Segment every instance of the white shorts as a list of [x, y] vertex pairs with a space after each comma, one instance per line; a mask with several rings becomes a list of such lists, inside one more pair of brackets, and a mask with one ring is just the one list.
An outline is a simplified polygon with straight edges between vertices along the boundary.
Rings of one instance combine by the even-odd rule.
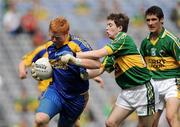
[[178, 90], [178, 86], [177, 83], [176, 78], [172, 78], [170, 79], [166, 79], [158, 80], [154, 79], [154, 82], [157, 88], [159, 93], [160, 101], [158, 108], [159, 110], [163, 110], [165, 104], [165, 100], [166, 102], [168, 98], [173, 97], [180, 98], [180, 90]]
[[136, 110], [138, 116], [146, 116], [154, 114], [157, 110], [157, 106], [159, 102], [159, 95], [157, 89], [153, 84], [153, 83], [152, 79], [151, 82], [149, 82], [143, 85], [139, 86], [138, 86], [134, 88], [123, 90], [121, 92], [118, 96], [117, 100], [116, 101], [116, 105], [128, 110]]

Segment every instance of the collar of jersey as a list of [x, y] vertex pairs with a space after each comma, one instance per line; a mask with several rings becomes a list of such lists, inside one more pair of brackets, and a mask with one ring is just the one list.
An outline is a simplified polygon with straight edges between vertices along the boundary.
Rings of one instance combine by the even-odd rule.
[[123, 36], [123, 35], [127, 33], [122, 32], [119, 32], [115, 37], [116, 38]]
[[[159, 35], [158, 34], [158, 38], [164, 38], [166, 34], [166, 29], [163, 27]], [[149, 41], [150, 37], [150, 35], [153, 33], [150, 33], [147, 38]]]
[[120, 38], [121, 39], [125, 38], [127, 34], [124, 32], [120, 32], [115, 36], [115, 40], [114, 38], [113, 42], [117, 42]]

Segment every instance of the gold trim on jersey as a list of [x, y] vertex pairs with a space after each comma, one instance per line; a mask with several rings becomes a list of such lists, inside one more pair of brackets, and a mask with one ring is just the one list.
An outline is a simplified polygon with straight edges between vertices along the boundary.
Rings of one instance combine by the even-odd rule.
[[54, 43], [52, 41], [48, 41], [45, 45], [45, 47], [46, 49]]
[[149, 56], [145, 57], [145, 60], [147, 64], [147, 68], [152, 71], [161, 70], [165, 70], [178, 68], [179, 66], [178, 62], [176, 62], [176, 60], [172, 57], [162, 57], [164, 58], [160, 57], [156, 57]]
[[166, 35], [170, 37], [176, 44], [180, 49], [180, 43], [178, 38], [176, 37], [171, 33], [166, 30]]
[[109, 55], [113, 53], [113, 50], [108, 46], [103, 47], [107, 50], [108, 54]]
[[68, 44], [69, 47], [71, 48], [72, 52], [77, 53], [75, 52], [80, 52], [81, 50], [80, 46], [74, 42], [72, 41], [71, 40]]
[[150, 39], [151, 44], [154, 45], [158, 42], [159, 38], [160, 37], [156, 38], [155, 40]]
[[142, 57], [139, 55], [128, 55], [120, 57], [114, 61], [118, 64], [115, 64], [115, 76], [117, 77], [123, 73], [124, 72], [135, 66], [137, 67], [144, 68], [146, 66], [144, 62], [143, 61]]
[[40, 92], [44, 92], [47, 88], [52, 80], [52, 78], [49, 78], [49, 79], [41, 81], [39, 81], [38, 88], [38, 89]]
[[[40, 51], [45, 49], [49, 46], [52, 45], [53, 42], [49, 41], [50, 42], [47, 42], [44, 44], [38, 47], [32, 51], [24, 55], [22, 59], [25, 64], [27, 67], [31, 66], [33, 58], [39, 53], [37, 52], [41, 52]], [[42, 56], [45, 57], [47, 58], [48, 56], [47, 52]]]

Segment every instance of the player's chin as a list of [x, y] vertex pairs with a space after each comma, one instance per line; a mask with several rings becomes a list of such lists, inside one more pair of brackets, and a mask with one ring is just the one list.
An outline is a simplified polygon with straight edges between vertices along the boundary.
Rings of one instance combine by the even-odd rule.
[[156, 29], [154, 28], [149, 28], [149, 31], [152, 32], [156, 32]]
[[56, 45], [60, 45], [64, 43], [59, 41], [58, 41], [54, 41], [52, 42]]
[[55, 41], [51, 41], [55, 44], [59, 43], [56, 41]]
[[111, 34], [107, 33], [107, 36], [111, 39], [113, 39]]

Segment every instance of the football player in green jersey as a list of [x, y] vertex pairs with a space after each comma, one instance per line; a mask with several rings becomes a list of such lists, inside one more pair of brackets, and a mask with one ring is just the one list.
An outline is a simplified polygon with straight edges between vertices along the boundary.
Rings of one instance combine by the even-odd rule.
[[159, 109], [158, 113], [154, 116], [156, 116], [155, 119], [154, 127], [156, 127], [158, 124], [159, 119], [165, 105], [166, 109], [166, 117], [168, 122], [171, 127], [179, 127], [180, 123], [178, 119], [178, 113], [180, 100], [180, 83], [178, 82], [178, 78], [180, 78], [180, 43], [179, 38], [174, 35], [166, 29], [163, 27], [164, 21], [164, 16], [163, 12], [161, 8], [157, 6], [152, 6], [146, 10], [145, 15], [146, 22], [149, 29], [150, 34], [142, 41], [140, 51], [144, 58], [148, 68], [152, 73], [152, 77], [155, 81], [155, 85], [157, 86], [160, 97], [160, 104], [158, 109]]
[[125, 15], [120, 13], [118, 14], [110, 14], [107, 18], [107, 25], [106, 30], [108, 37], [113, 40], [104, 47], [100, 49], [81, 53], [76, 53], [77, 59], [71, 55], [66, 55], [62, 56], [61, 60], [66, 63], [73, 63], [80, 66], [84, 66], [84, 58], [93, 59], [97, 59], [103, 57], [105, 57], [104, 61], [102, 65], [99, 70], [93, 70], [97, 73], [89, 73], [90, 78], [96, 74], [101, 74], [105, 70], [109, 71], [107, 72], [115, 71], [115, 79], [117, 83], [122, 90], [117, 99], [116, 104], [113, 109], [111, 113], [106, 121], [106, 127], [119, 127], [124, 120], [134, 111], [136, 111], [138, 115], [139, 119], [139, 125], [145, 127], [152, 127], [154, 114], [156, 110], [156, 105], [158, 102], [158, 94], [155, 94], [156, 90], [151, 83], [151, 76], [149, 71], [146, 67], [146, 65], [141, 55], [138, 50], [137, 45], [136, 47], [134, 40], [130, 36], [126, 34], [128, 28], [129, 18]]

